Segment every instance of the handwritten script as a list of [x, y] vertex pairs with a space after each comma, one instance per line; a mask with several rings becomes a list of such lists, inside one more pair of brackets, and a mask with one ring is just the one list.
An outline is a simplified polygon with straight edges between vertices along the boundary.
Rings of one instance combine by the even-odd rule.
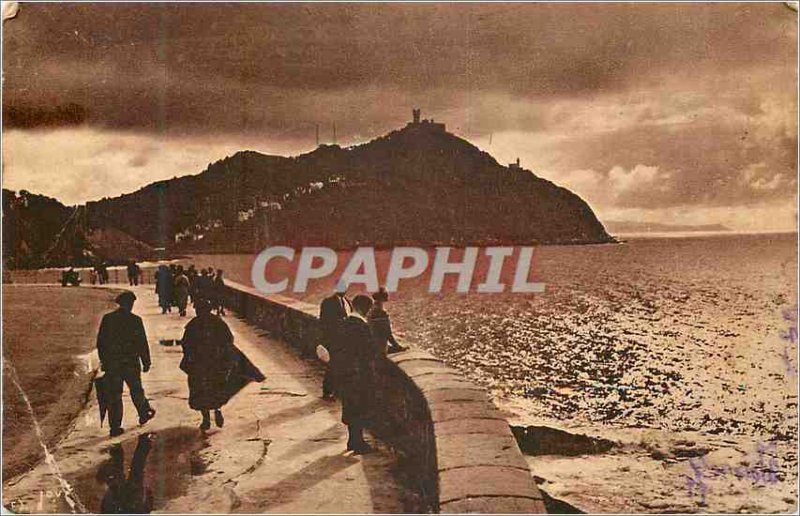
[[784, 321], [788, 322], [789, 327], [781, 333], [781, 337], [785, 342], [782, 357], [786, 374], [790, 376], [797, 376], [798, 370], [797, 365], [793, 362], [792, 357], [794, 355], [798, 339], [797, 316], [797, 306], [792, 308], [784, 309], [782, 313]]
[[755, 484], [777, 483], [779, 479], [777, 475], [777, 461], [774, 456], [765, 461], [765, 455], [769, 453], [775, 455], [775, 443], [757, 443], [757, 461], [755, 465], [747, 466], [733, 466], [729, 464], [709, 465], [704, 456], [698, 459], [690, 459], [689, 464], [692, 470], [691, 475], [686, 475], [686, 485], [687, 493], [690, 498], [698, 497], [700, 505], [706, 505], [706, 496], [709, 490], [707, 480], [734, 476], [740, 480], [749, 479]]

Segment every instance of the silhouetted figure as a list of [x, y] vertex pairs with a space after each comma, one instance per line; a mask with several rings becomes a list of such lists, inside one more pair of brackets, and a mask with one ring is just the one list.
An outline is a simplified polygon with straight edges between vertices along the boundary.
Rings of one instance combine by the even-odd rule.
[[68, 285], [75, 286], [79, 286], [81, 282], [80, 276], [78, 272], [74, 270], [71, 266], [68, 270], [62, 271], [61, 282], [62, 287], [66, 287]]
[[195, 309], [197, 306], [197, 301], [204, 301], [211, 302], [211, 298], [213, 294], [213, 279], [210, 277], [207, 269], [202, 269], [199, 277], [197, 278], [193, 297], [195, 304]]
[[190, 284], [189, 294], [190, 302], [194, 304], [196, 284], [196, 281], [198, 277], [198, 274], [194, 264], [191, 264], [188, 269], [186, 274]]
[[125, 432], [122, 427], [123, 407], [122, 401], [123, 381], [128, 387], [131, 398], [138, 412], [140, 424], [144, 424], [156, 414], [145, 397], [140, 373], [149, 371], [151, 364], [149, 349], [143, 324], [140, 317], [131, 312], [136, 298], [133, 293], [126, 291], [117, 296], [118, 309], [105, 315], [102, 320], [97, 339], [97, 347], [102, 369], [105, 373], [104, 379], [110, 424], [110, 434], [113, 438]]
[[186, 316], [186, 310], [188, 301], [190, 284], [188, 278], [184, 273], [182, 266], [178, 266], [173, 288], [174, 290], [173, 295], [181, 317]]
[[221, 316], [225, 315], [224, 305], [225, 293], [225, 286], [222, 269], [218, 269], [213, 282], [213, 305], [216, 310], [217, 314]]
[[155, 281], [156, 285], [155, 290], [158, 295], [159, 303], [163, 314], [171, 311], [173, 292], [173, 286], [174, 280], [169, 268], [162, 264], [158, 268], [155, 274]]
[[369, 296], [357, 295], [352, 302], [353, 311], [343, 322], [334, 349], [330, 354], [337, 357], [335, 361], [332, 360], [335, 385], [342, 402], [342, 422], [348, 426], [348, 438], [347, 449], [359, 454], [369, 453], [373, 449], [364, 441], [363, 430], [367, 423], [372, 402], [371, 364], [374, 356], [374, 345], [366, 317], [373, 303]]
[[111, 457], [110, 461], [101, 466], [97, 474], [97, 479], [107, 485], [107, 490], [101, 501], [100, 508], [100, 514], [146, 514], [151, 512], [153, 508], [153, 499], [151, 490], [144, 485], [144, 471], [154, 435], [148, 433], [139, 436], [137, 446], [134, 453], [127, 479], [124, 470], [124, 451], [121, 445], [116, 444], [108, 451]]
[[[384, 288], [380, 288], [380, 290], [372, 295], [374, 303], [368, 314], [367, 318], [373, 343], [373, 353], [370, 368], [371, 382], [374, 387], [373, 391], [371, 417], [381, 418], [379, 410], [386, 402], [383, 397], [386, 390], [382, 388], [389, 364], [386, 358], [387, 354], [406, 350], [406, 348], [400, 345], [394, 337], [389, 316], [384, 307], [389, 298], [388, 294]], [[378, 418], [377, 423], [382, 422]]]
[[334, 350], [337, 337], [342, 324], [352, 307], [346, 296], [346, 289], [338, 291], [323, 300], [320, 306], [320, 321], [321, 335], [323, 346], [327, 349], [330, 356], [330, 360], [323, 380], [322, 391], [322, 395], [323, 399], [330, 400], [335, 399], [336, 392], [332, 371], [333, 365], [336, 359]]
[[403, 351], [407, 349], [398, 343], [394, 336], [392, 331], [390, 318], [383, 305], [389, 300], [388, 294], [384, 288], [380, 288], [379, 292], [372, 295], [374, 303], [368, 314], [368, 321], [376, 348], [376, 352], [381, 355]]
[[90, 271], [90, 281], [92, 285], [96, 284], [98, 280], [98, 276], [97, 271], [95, 267], [93, 267]]
[[99, 282], [102, 285], [109, 283], [109, 276], [107, 266], [104, 262], [100, 262], [95, 266], [95, 270], [97, 271]]
[[[177, 275], [177, 264], [170, 264], [169, 269], [173, 283], [173, 288], [174, 286], [174, 280]], [[177, 305], [174, 293], [174, 288], [170, 291], [171, 296], [169, 305], [170, 307], [174, 306], [177, 307]]]
[[219, 317], [212, 314], [211, 304], [205, 299], [196, 301], [195, 308], [198, 314], [186, 326], [182, 340], [183, 358], [179, 367], [188, 374], [189, 396], [189, 408], [200, 411], [202, 416], [201, 431], [210, 429], [210, 411], [215, 410], [215, 424], [222, 428], [224, 421], [221, 408], [229, 399], [228, 383], [235, 370], [237, 363], [237, 352], [233, 345], [233, 335], [225, 322]]
[[141, 273], [141, 270], [139, 266], [135, 261], [131, 260], [127, 266], [127, 274], [130, 286], [138, 286], [139, 282], [139, 278]]

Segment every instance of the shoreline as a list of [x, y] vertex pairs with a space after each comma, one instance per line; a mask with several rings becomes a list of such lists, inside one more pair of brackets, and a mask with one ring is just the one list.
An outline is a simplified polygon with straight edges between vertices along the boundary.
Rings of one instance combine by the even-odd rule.
[[797, 512], [795, 445], [791, 442], [761, 440], [755, 436], [672, 431], [654, 427], [607, 426], [575, 421], [559, 421], [539, 417], [516, 406], [512, 400], [495, 398], [495, 402], [508, 418], [540, 490], [551, 498], [578, 512], [595, 513], [733, 513], [745, 512], [772, 513]]
[[[433, 249], [437, 247], [449, 247], [455, 249], [463, 249], [469, 247], [485, 248], [502, 246], [510, 247], [562, 248], [627, 244], [629, 239], [636, 240], [667, 239], [688, 239], [761, 236], [773, 236], [798, 235], [798, 230], [743, 231], [732, 230], [728, 231], [691, 231], [669, 232], [638, 232], [609, 234], [612, 239], [605, 241], [587, 241], [535, 243], [531, 242], [513, 242], [443, 243], [400, 242], [391, 245], [385, 244], [342, 246], [329, 247], [338, 252], [351, 252], [361, 247], [372, 247], [376, 252], [411, 246], [423, 249]], [[233, 250], [220, 250], [216, 249], [202, 250], [189, 250], [183, 249], [158, 260], [144, 260], [137, 263], [141, 266], [151, 266], [179, 262], [189, 260], [198, 255], [227, 256], [256, 255], [263, 250], [244, 252]], [[92, 266], [78, 266], [65, 265], [52, 267], [5, 269], [4, 276], [16, 272], [61, 272], [66, 268], [73, 267], [79, 271], [89, 271]], [[109, 265], [109, 269], [125, 269], [125, 264]], [[268, 246], [286, 245], [277, 242]], [[304, 246], [288, 245], [294, 248], [300, 248]]]
[[[113, 297], [120, 289], [94, 289], [76, 290], [48, 285], [14, 285], [3, 293], [4, 362], [16, 370], [16, 377], [12, 378], [8, 369], [4, 370], [3, 453], [3, 477], [6, 481], [15, 479], [45, 460], [44, 448], [52, 450], [78, 421], [78, 417], [92, 397], [93, 381], [99, 366], [93, 346], [93, 340], [86, 337], [96, 332], [100, 317], [112, 304]], [[45, 311], [46, 299], [52, 308], [47, 323], [34, 327], [27, 325], [31, 317], [38, 317], [35, 311]], [[52, 359], [42, 364], [35, 352], [42, 350], [42, 343], [46, 343]], [[34, 420], [44, 436], [42, 441], [34, 430]], [[86, 311], [75, 309], [79, 306], [88, 307]], [[19, 392], [24, 388], [24, 398]]]
[[[45, 435], [45, 441], [38, 443], [38, 447], [10, 463], [3, 463], [3, 475], [4, 483], [14, 484], [16, 479], [40, 465], [46, 458], [43, 452], [43, 446], [51, 452], [59, 446], [69, 432], [78, 423], [78, 417], [88, 405], [93, 394], [93, 381], [99, 369], [96, 365], [91, 371], [76, 379], [70, 385], [66, 387], [58, 404], [59, 410], [51, 411], [42, 419], [37, 420]], [[33, 440], [34, 436], [30, 436], [19, 444], [21, 447], [30, 446], [29, 441]]]

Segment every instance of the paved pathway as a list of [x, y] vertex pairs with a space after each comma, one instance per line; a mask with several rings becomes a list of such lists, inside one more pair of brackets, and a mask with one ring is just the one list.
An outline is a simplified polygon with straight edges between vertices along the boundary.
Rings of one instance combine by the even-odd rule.
[[320, 370], [312, 363], [300, 360], [293, 350], [232, 315], [225, 317], [233, 332], [236, 344], [268, 378], [261, 384], [251, 383], [224, 407], [225, 426], [202, 435], [198, 428], [199, 414], [188, 407], [186, 377], [179, 369], [181, 346], [160, 346], [160, 339], [180, 339], [187, 319], [174, 314], [161, 315], [151, 285], [133, 288], [138, 298], [134, 311], [144, 318], [154, 366], [143, 378], [146, 394], [158, 412], [155, 420], [139, 428], [135, 411], [125, 389], [125, 435], [110, 440], [106, 423], [101, 429], [94, 394], [78, 419], [46, 461], [24, 475], [4, 482], [4, 505], [16, 512], [99, 512], [106, 485], [115, 443], [122, 447], [126, 474], [141, 436], [150, 434], [151, 444], [144, 472], [145, 489], [151, 491], [155, 512], [188, 512], [371, 513], [402, 512], [408, 499], [395, 476], [396, 468], [392, 454], [380, 444], [376, 453], [361, 457], [345, 453], [346, 429], [340, 422], [339, 404], [320, 400]]

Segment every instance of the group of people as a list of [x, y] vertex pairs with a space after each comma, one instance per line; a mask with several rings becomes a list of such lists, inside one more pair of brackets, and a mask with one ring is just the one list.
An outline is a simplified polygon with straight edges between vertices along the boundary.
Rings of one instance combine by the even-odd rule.
[[155, 272], [155, 291], [158, 295], [160, 306], [163, 314], [171, 312], [172, 307], [177, 307], [181, 317], [186, 316], [186, 311], [189, 301], [197, 308], [199, 300], [206, 301], [218, 315], [225, 315], [224, 304], [224, 285], [223, 270], [219, 269], [215, 273], [212, 267], [202, 269], [198, 272], [194, 265], [190, 265], [186, 270], [180, 265], [172, 264], [168, 266], [161, 264]]
[[[385, 304], [389, 298], [388, 293], [382, 288], [371, 296], [360, 294], [349, 300], [344, 289], [336, 292], [321, 303], [320, 316], [323, 346], [328, 356], [328, 366], [323, 383], [323, 398], [329, 400], [340, 399], [342, 404], [342, 422], [348, 426], [347, 450], [361, 455], [373, 450], [364, 439], [363, 430], [368, 426], [378, 404], [378, 384], [387, 354], [406, 350], [394, 337]], [[202, 417], [200, 427], [204, 432], [211, 427], [211, 412], [217, 426], [222, 427], [225, 421], [220, 408], [249, 380], [262, 381], [264, 377], [233, 344], [233, 334], [219, 314], [213, 314], [214, 303], [213, 286], [222, 283], [222, 271], [212, 278], [209, 270], [203, 270], [191, 280], [180, 265], [173, 270], [162, 265], [156, 274], [159, 303], [166, 314], [175, 298], [181, 314], [185, 315], [187, 298], [191, 294], [197, 315], [187, 324], [181, 343], [184, 355], [179, 367], [188, 375], [190, 409], [199, 411]], [[97, 346], [102, 369], [105, 373], [103, 379], [112, 437], [122, 435], [122, 387], [127, 384], [141, 425], [153, 418], [155, 413], [144, 394], [140, 373], [150, 370], [151, 360], [143, 323], [132, 311], [136, 296], [127, 290], [116, 298], [119, 308], [103, 317], [97, 340]]]
[[373, 450], [364, 439], [363, 430], [367, 426], [376, 406], [375, 394], [378, 390], [375, 384], [381, 375], [380, 370], [387, 354], [406, 350], [394, 338], [389, 317], [384, 306], [389, 297], [385, 289], [381, 289], [371, 296], [360, 294], [349, 300], [346, 296], [346, 289], [341, 289], [323, 300], [320, 307], [320, 320], [323, 344], [329, 358], [328, 366], [323, 382], [322, 398], [327, 400], [342, 399], [342, 422], [348, 426], [347, 450], [362, 455]]
[[[183, 357], [178, 367], [187, 374], [190, 394], [188, 402], [191, 409], [199, 411], [202, 417], [200, 429], [206, 432], [211, 426], [211, 412], [214, 411], [214, 422], [220, 428], [225, 423], [221, 408], [235, 393], [250, 381], [263, 381], [265, 376], [233, 345], [233, 336], [227, 324], [218, 315], [212, 314], [212, 305], [207, 299], [198, 297], [194, 301], [197, 314], [186, 326], [181, 343], [183, 350]], [[123, 409], [122, 398], [123, 384], [127, 385], [142, 426], [153, 418], [156, 412], [145, 396], [140, 375], [149, 371], [152, 365], [147, 339], [142, 319], [132, 311], [137, 297], [132, 292], [126, 291], [117, 296], [118, 309], [105, 315], [102, 319], [97, 339], [97, 347], [103, 374], [102, 380], [103, 396], [109, 416], [110, 436], [115, 437], [125, 432], [122, 426]]]

